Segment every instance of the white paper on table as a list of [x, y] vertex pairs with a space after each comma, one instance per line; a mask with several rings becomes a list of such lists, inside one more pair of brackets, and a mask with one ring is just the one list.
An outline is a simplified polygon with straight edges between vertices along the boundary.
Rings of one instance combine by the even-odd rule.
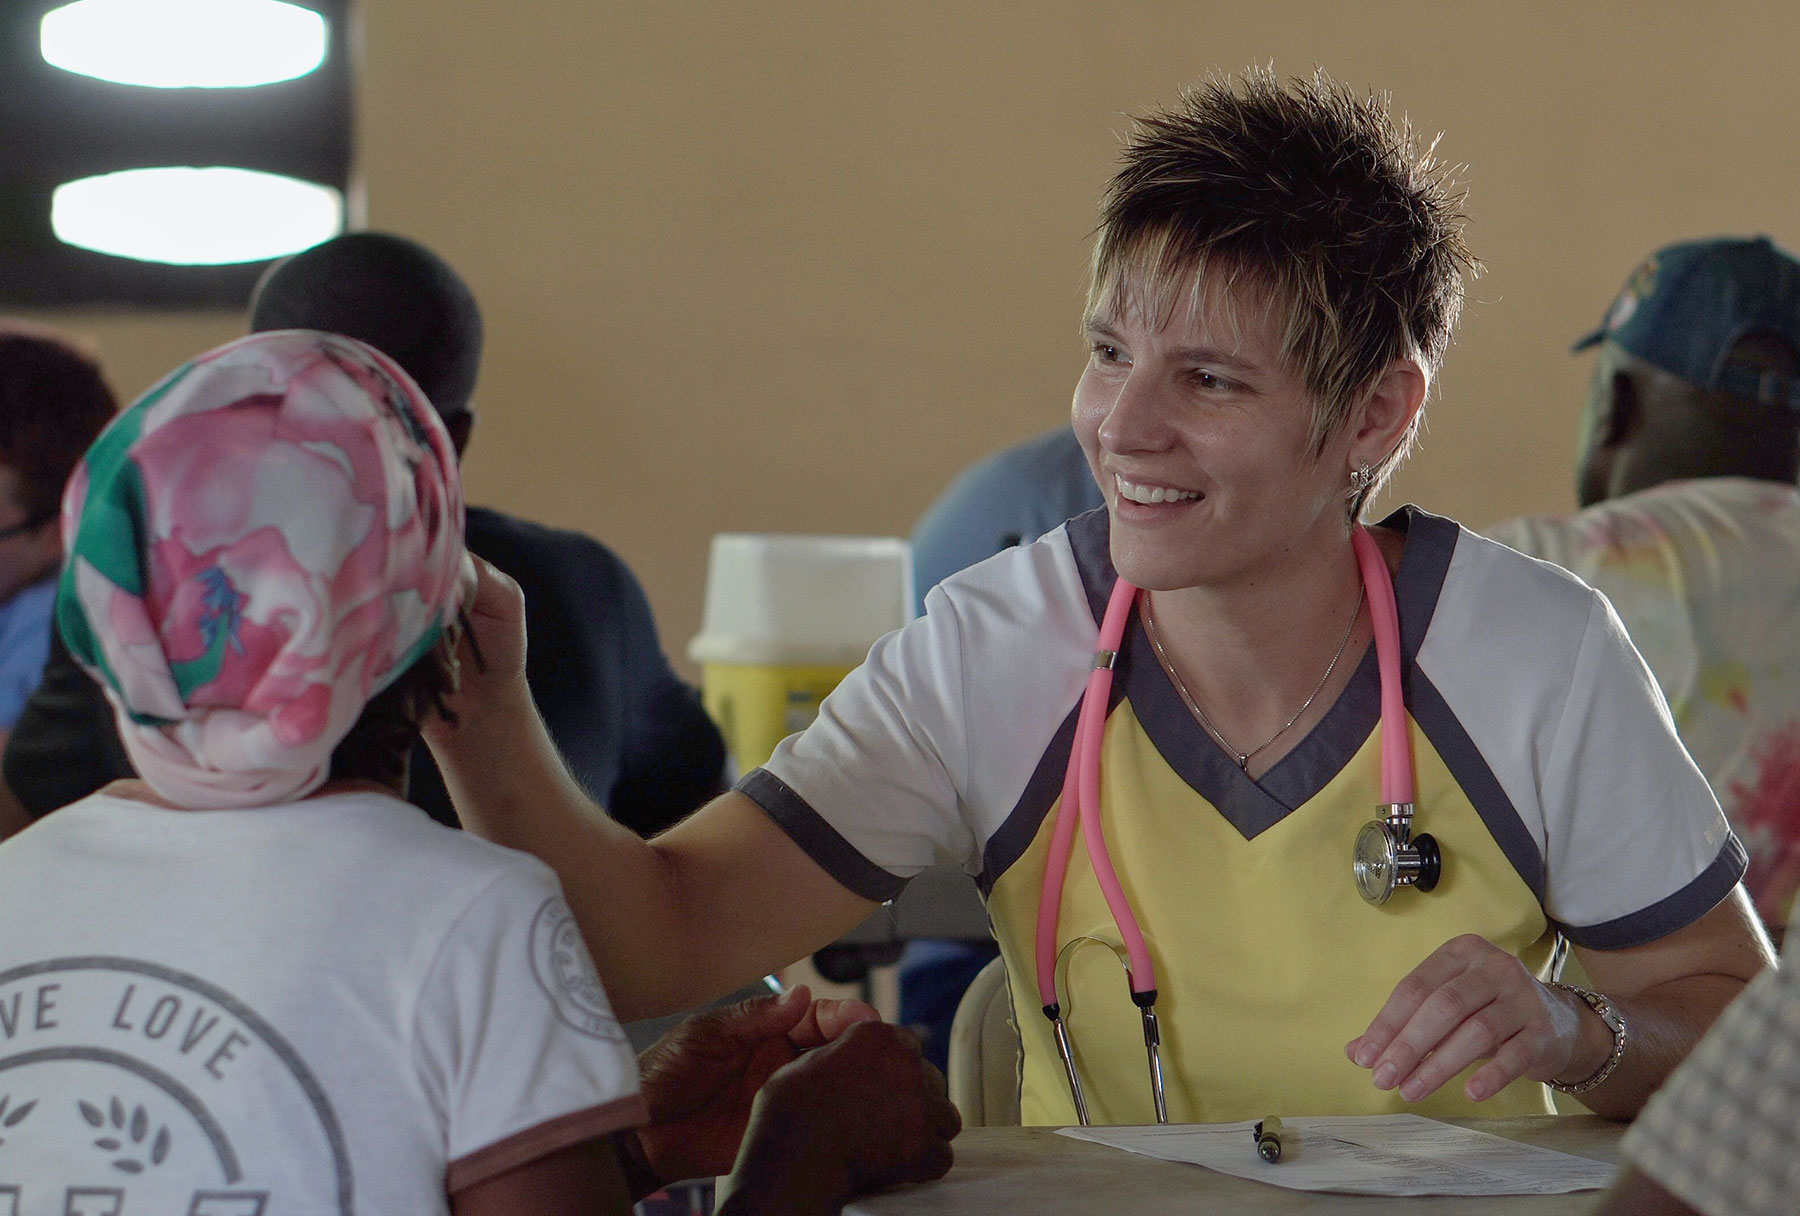
[[1296, 1190], [1390, 1196], [1556, 1194], [1605, 1188], [1618, 1168], [1607, 1163], [1526, 1144], [1411, 1114], [1283, 1119], [1282, 1158], [1272, 1165], [1258, 1157], [1252, 1132], [1255, 1123], [1128, 1126], [1060, 1129], [1060, 1134], [1164, 1160], [1197, 1164], [1226, 1174]]

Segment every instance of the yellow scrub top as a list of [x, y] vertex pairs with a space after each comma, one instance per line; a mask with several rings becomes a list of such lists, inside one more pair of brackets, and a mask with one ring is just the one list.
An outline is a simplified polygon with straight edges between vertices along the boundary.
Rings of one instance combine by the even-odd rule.
[[[1170, 1117], [1183, 1121], [1402, 1111], [1499, 1116], [1550, 1110], [1546, 1086], [1525, 1081], [1476, 1106], [1454, 1081], [1417, 1106], [1380, 1090], [1343, 1054], [1408, 972], [1456, 935], [1480, 934], [1544, 975], [1556, 930], [1580, 946], [1611, 951], [1639, 945], [1691, 924], [1732, 890], [1745, 859], [1609, 605], [1577, 579], [1410, 507], [1384, 522], [1407, 537], [1395, 580], [1417, 793], [1416, 831], [1434, 834], [1443, 849], [1444, 878], [1432, 893], [1403, 888], [1379, 909], [1359, 899], [1351, 872], [1354, 839], [1379, 802], [1380, 686], [1372, 647], [1321, 721], [1257, 782], [1244, 775], [1187, 711], [1134, 618], [1120, 647], [1102, 754], [1101, 815], [1114, 862], [1157, 964]], [[818, 720], [738, 785], [829, 874], [869, 899], [888, 899], [933, 861], [959, 861], [987, 892], [1025, 1051], [1022, 1107], [1027, 1123], [1070, 1123], [1076, 1118], [1036, 989], [1033, 941], [1047, 845], [1101, 616], [1114, 582], [1104, 510], [951, 578], [928, 597], [927, 615], [882, 641], [824, 703]], [[1065, 882], [1059, 931], [1071, 972], [1063, 1003], [1096, 1121], [1145, 1123], [1153, 1117], [1140, 1023], [1112, 951], [1074, 939], [1119, 940], [1079, 844]]]
[[[1101, 756], [1101, 810], [1108, 846], [1156, 967], [1168, 1116], [1174, 1122], [1220, 1122], [1283, 1114], [1417, 1113], [1498, 1117], [1551, 1111], [1547, 1086], [1523, 1079], [1480, 1105], [1462, 1095], [1462, 1077], [1416, 1105], [1372, 1085], [1369, 1073], [1346, 1058], [1345, 1044], [1365, 1029], [1399, 981], [1441, 944], [1464, 932], [1485, 936], [1545, 978], [1554, 937], [1541, 907], [1420, 730], [1412, 729], [1418, 785], [1415, 832], [1431, 832], [1444, 852], [1444, 876], [1431, 893], [1402, 889], [1380, 908], [1362, 901], [1352, 881], [1351, 858], [1356, 833], [1374, 814], [1379, 797], [1379, 728], [1317, 795], [1249, 839], [1170, 768], [1125, 700], [1109, 715]], [[1078, 839], [1065, 884], [1057, 937], [1065, 983], [1058, 986], [1091, 1117], [1097, 1124], [1154, 1122], [1140, 1018], [1127, 993], [1121, 940]], [[1054, 811], [1020, 860], [998, 878], [988, 901], [1025, 1049], [1021, 1113], [1025, 1124], [1074, 1124], [1075, 1109], [1035, 984], [1035, 926]]]

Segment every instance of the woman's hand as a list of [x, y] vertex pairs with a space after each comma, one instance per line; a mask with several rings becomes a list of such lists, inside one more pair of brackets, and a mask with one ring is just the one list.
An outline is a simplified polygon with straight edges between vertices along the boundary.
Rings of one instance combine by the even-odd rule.
[[508, 695], [523, 695], [529, 704], [529, 691], [525, 682], [526, 635], [524, 597], [519, 585], [509, 576], [481, 558], [470, 555], [475, 571], [475, 591], [462, 606], [462, 616], [467, 621], [468, 635], [460, 638], [455, 655], [459, 674], [457, 691], [447, 698], [447, 707], [456, 719], [452, 722], [432, 714], [420, 727], [428, 742], [435, 746], [453, 737], [466, 723], [477, 718]]
[[1359, 1066], [1373, 1069], [1372, 1083], [1382, 1091], [1397, 1088], [1407, 1101], [1422, 1101], [1477, 1060], [1490, 1061], [1471, 1076], [1463, 1090], [1471, 1101], [1484, 1101], [1520, 1077], [1577, 1082], [1597, 1071], [1610, 1053], [1613, 1038], [1607, 1030], [1603, 1048], [1594, 1034], [1584, 1034], [1584, 1020], [1606, 1028], [1577, 996], [1541, 984], [1518, 959], [1477, 935], [1463, 935], [1447, 942], [1402, 980], [1364, 1034], [1347, 1044], [1346, 1053]]

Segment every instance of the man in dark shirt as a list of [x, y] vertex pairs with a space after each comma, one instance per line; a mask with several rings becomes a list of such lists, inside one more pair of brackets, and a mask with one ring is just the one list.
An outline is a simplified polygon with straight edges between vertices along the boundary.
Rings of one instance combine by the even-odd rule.
[[[723, 789], [724, 744], [693, 690], [674, 675], [660, 646], [647, 598], [620, 557], [585, 535], [519, 520], [488, 508], [467, 508], [467, 546], [518, 581], [524, 591], [530, 647], [526, 675], [534, 698], [569, 769], [614, 818], [646, 836], [670, 825]], [[359, 338], [394, 358], [420, 384], [442, 417], [461, 456], [475, 423], [469, 403], [478, 373], [482, 336], [481, 314], [467, 285], [441, 258], [414, 242], [381, 233], [340, 236], [279, 263], [264, 277], [252, 302], [250, 330], [319, 329]], [[131, 772], [99, 689], [55, 638], [43, 683], [28, 703], [5, 749], [4, 778], [27, 812], [39, 817]], [[413, 754], [409, 799], [443, 823], [456, 824], [448, 793], [423, 744]]]

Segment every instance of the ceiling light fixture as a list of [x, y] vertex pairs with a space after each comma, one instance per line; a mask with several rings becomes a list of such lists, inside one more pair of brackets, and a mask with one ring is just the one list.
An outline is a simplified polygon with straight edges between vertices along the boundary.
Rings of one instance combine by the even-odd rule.
[[342, 231], [344, 202], [338, 190], [290, 177], [229, 167], [162, 167], [126, 170], [64, 183], [53, 191], [51, 223], [55, 235], [66, 244], [120, 257], [180, 265], [215, 265], [265, 260], [307, 248]]
[[217, 88], [257, 86], [295, 78], [315, 70], [325, 59], [327, 25], [318, 12], [280, 0], [78, 0], [45, 14], [39, 27], [42, 58], [61, 69], [117, 83], [162, 88]]

